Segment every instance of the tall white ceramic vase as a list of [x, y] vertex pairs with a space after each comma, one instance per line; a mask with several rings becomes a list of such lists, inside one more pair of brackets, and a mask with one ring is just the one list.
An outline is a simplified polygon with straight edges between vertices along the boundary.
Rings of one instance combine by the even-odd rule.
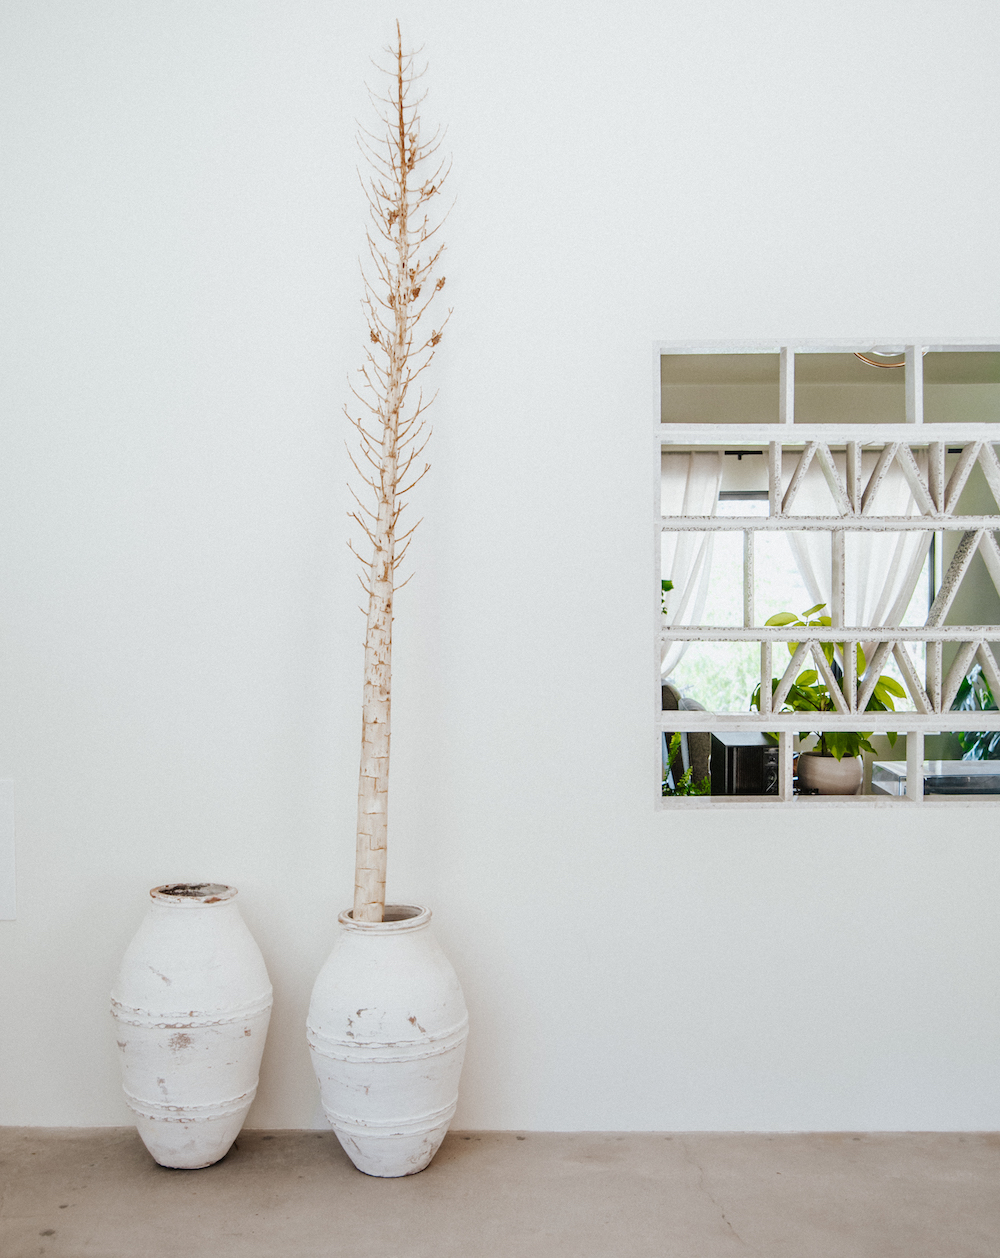
[[424, 1170], [438, 1150], [455, 1110], [468, 1030], [468, 1016], [458, 978], [430, 931], [431, 910], [412, 906], [387, 906], [383, 923], [355, 923], [349, 910], [340, 915], [341, 934], [314, 987], [308, 1018], [308, 1039], [326, 1116], [357, 1169], [378, 1177], [400, 1177]]
[[210, 1165], [226, 1155], [240, 1130], [255, 1095], [272, 1002], [272, 990], [261, 954], [235, 903], [237, 889], [217, 884], [174, 884], [151, 889], [149, 911], [126, 952], [111, 996], [126, 1100], [135, 1115], [139, 1134], [157, 1163], [171, 1168], [196, 1168]]

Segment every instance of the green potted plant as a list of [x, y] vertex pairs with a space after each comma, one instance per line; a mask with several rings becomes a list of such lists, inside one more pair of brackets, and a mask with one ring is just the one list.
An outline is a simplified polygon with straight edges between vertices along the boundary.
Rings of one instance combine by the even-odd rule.
[[662, 785], [662, 796], [699, 796], [711, 794], [711, 780], [708, 775], [699, 780], [693, 778], [693, 765], [680, 772], [682, 759], [681, 746], [681, 732], [674, 732], [670, 740]]
[[[861, 751], [877, 754], [870, 740], [872, 732], [836, 731], [806, 731], [799, 734], [802, 740], [814, 735], [818, 740], [817, 747], [799, 755], [797, 769], [800, 786], [822, 794], [858, 794], [864, 777]], [[836, 706], [828, 687], [814, 668], [802, 671], [789, 689], [781, 711], [811, 713], [836, 711]], [[820, 614], [827, 604], [820, 603], [798, 615], [790, 612], [777, 613], [764, 623], [768, 626], [792, 626], [808, 628], [826, 628], [832, 625], [831, 617]], [[884, 674], [878, 678], [865, 711], [895, 711], [894, 698], [905, 698], [905, 689], [893, 678]], [[842, 656], [848, 644], [822, 643], [822, 649], [836, 681], [842, 688], [842, 675], [835, 658], [835, 648], [839, 646]], [[859, 643], [856, 647], [857, 675], [862, 676], [866, 666], [865, 654]], [[750, 707], [760, 710], [760, 688], [758, 684], [751, 697]], [[789, 643], [789, 652], [793, 657], [799, 643]], [[779, 678], [771, 678], [772, 693], [778, 688]], [[897, 735], [891, 731], [887, 735], [891, 745], [895, 743]]]
[[[996, 702], [988, 682], [983, 674], [981, 666], [977, 664], [961, 683], [952, 706], [952, 710], [975, 711], [996, 710]], [[959, 734], [963, 760], [1000, 760], [1000, 731], [967, 731]]]

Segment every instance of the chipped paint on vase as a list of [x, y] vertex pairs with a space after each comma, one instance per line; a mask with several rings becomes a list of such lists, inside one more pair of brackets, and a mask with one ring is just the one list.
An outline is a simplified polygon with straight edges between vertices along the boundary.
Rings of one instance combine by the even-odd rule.
[[325, 1113], [356, 1168], [375, 1177], [399, 1177], [419, 1172], [428, 1165], [443, 1140], [455, 1110], [468, 1030], [468, 1015], [458, 978], [430, 930], [431, 910], [414, 906], [387, 906], [382, 923], [355, 923], [349, 910], [340, 914], [341, 935], [314, 985], [307, 1026], [308, 1040]]
[[239, 1132], [255, 1095], [272, 1003], [272, 991], [263, 958], [235, 903], [237, 889], [219, 884], [172, 884], [151, 889], [147, 915], [126, 951], [111, 997], [126, 1102], [135, 1115], [138, 1132], [155, 1161], [166, 1167], [191, 1169], [208, 1166], [225, 1156]]

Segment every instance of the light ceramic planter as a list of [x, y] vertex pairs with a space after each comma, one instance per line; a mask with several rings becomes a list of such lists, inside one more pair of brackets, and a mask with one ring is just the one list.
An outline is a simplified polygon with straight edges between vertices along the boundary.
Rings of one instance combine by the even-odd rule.
[[148, 913], [127, 950], [111, 996], [126, 1100], [136, 1117], [137, 1129], [149, 1152], [162, 1166], [188, 1169], [208, 1166], [225, 1156], [239, 1132], [256, 1092], [259, 1070], [272, 1004], [272, 991], [263, 959], [235, 904], [236, 889], [217, 884], [174, 884], [151, 889]]
[[858, 757], [845, 756], [839, 761], [831, 756], [824, 756], [814, 753], [801, 753], [797, 762], [797, 775], [801, 786], [816, 791], [822, 795], [856, 795], [861, 793], [864, 772], [862, 760]]
[[325, 1113], [346, 1152], [360, 1171], [378, 1177], [400, 1177], [424, 1170], [438, 1150], [455, 1110], [468, 1030], [468, 1016], [457, 976], [430, 932], [431, 910], [412, 906], [387, 906], [383, 923], [356, 923], [348, 910], [340, 915], [341, 934], [314, 987], [306, 1028]]

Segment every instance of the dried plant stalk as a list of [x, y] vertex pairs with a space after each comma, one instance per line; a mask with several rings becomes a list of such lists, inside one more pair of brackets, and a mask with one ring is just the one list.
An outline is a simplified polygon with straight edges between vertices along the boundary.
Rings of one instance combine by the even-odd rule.
[[363, 565], [362, 584], [368, 596], [360, 773], [359, 779], [354, 920], [378, 923], [383, 918], [385, 898], [393, 601], [397, 570], [406, 553], [416, 524], [400, 534], [398, 526], [408, 493], [430, 468], [419, 463], [430, 433], [421, 417], [429, 404], [418, 385], [412, 398], [411, 387], [431, 361], [448, 317], [421, 342], [416, 327], [446, 280], [433, 274], [445, 247], [434, 239], [442, 224], [429, 219], [428, 203], [439, 196], [449, 167], [438, 159], [439, 137], [421, 141], [419, 111], [425, 96], [415, 94], [415, 84], [425, 71], [415, 72], [413, 54], [404, 53], [397, 21], [397, 44], [385, 50], [392, 58], [392, 68], [382, 69], [391, 82], [388, 95], [370, 94], [383, 129], [377, 133], [361, 130], [358, 138], [369, 172], [364, 184], [372, 218], [367, 237], [373, 271], [362, 276], [369, 337], [359, 387], [351, 389], [362, 411], [345, 410], [358, 435], [358, 446], [350, 455], [362, 484], [352, 516], [372, 544], [370, 561], [351, 548]]

